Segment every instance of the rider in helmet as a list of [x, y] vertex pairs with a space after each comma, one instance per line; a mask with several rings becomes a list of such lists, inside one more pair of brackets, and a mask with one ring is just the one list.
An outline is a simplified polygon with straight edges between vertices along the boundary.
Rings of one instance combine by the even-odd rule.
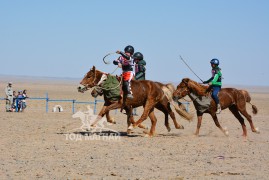
[[212, 93], [212, 97], [214, 100], [217, 106], [217, 113], [218, 115], [221, 111], [221, 107], [219, 101], [218, 94], [221, 89], [222, 84], [221, 79], [222, 81], [222, 76], [221, 69], [219, 67], [219, 60], [215, 58], [210, 61], [212, 69], [212, 76], [209, 80], [202, 82], [205, 84], [209, 84], [212, 88], [213, 92]]
[[116, 53], [121, 55], [118, 59], [113, 61], [113, 64], [118, 65], [121, 69], [122, 67], [123, 74], [122, 72], [123, 83], [122, 87], [123, 91], [127, 98], [132, 99], [133, 97], [133, 95], [131, 89], [131, 85], [130, 83], [134, 75], [133, 71], [134, 61], [132, 56], [134, 52], [134, 47], [129, 45], [125, 47], [124, 52], [118, 51]]
[[135, 62], [135, 79], [138, 80], [145, 80], [145, 75], [146, 67], [145, 69], [146, 63], [146, 61], [145, 61], [142, 53], [138, 52], [136, 52], [135, 54], [134, 52], [133, 58]]

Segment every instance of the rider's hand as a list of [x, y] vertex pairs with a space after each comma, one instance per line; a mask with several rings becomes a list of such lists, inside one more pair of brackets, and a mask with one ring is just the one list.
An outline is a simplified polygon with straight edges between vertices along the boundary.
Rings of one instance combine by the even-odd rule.
[[208, 85], [211, 86], [212, 84], [212, 82], [209, 82]]
[[119, 49], [118, 51], [116, 51], [117, 54], [121, 54], [120, 53]]

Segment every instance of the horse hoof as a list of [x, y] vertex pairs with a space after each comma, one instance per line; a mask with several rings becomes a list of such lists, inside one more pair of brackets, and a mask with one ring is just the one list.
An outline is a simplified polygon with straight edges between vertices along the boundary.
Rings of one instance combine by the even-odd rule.
[[179, 129], [184, 129], [184, 126], [182, 124]]
[[132, 131], [128, 129], [127, 131], [127, 135], [131, 134], [132, 132]]
[[255, 128], [253, 132], [254, 132], [258, 134], [260, 134], [259, 128]]
[[148, 134], [150, 132], [146, 131], [143, 131], [144, 134]]
[[168, 132], [172, 131], [171, 130], [171, 128], [169, 127], [167, 127]]
[[134, 128], [133, 124], [132, 126], [131, 124], [128, 128], [128, 130], [133, 130]]
[[224, 132], [225, 136], [229, 136], [229, 133], [227, 129], [229, 128], [225, 127], [223, 129], [223, 134]]
[[143, 137], [150, 138], [148, 137], [153, 137], [153, 135], [149, 134], [145, 134], [145, 136]]
[[116, 124], [116, 120], [115, 122], [114, 118], [112, 118], [108, 121], [111, 122], [109, 123]]

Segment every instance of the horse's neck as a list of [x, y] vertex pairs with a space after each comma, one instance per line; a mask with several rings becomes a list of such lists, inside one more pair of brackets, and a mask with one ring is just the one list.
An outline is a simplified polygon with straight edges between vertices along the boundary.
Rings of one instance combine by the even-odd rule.
[[191, 92], [197, 96], [205, 96], [206, 94], [205, 95], [206, 89], [204, 86], [200, 85], [198, 85], [192, 82], [189, 87], [191, 90]]
[[96, 71], [96, 78], [99, 82], [101, 78], [104, 74], [107, 74], [105, 73], [100, 71]]
[[193, 101], [199, 97], [199, 96], [192, 92], [190, 92], [189, 95], [190, 99]]

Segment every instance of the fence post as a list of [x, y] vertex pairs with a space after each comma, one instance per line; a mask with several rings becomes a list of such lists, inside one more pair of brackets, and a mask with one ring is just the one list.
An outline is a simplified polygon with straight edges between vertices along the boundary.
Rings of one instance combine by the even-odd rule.
[[97, 110], [97, 99], [95, 97], [94, 104], [94, 113], [96, 116]]
[[46, 93], [46, 113], [48, 113], [48, 104], [49, 100], [48, 93]]
[[16, 98], [16, 112], [18, 112], [18, 98]]
[[73, 100], [72, 103], [72, 112], [74, 115], [75, 109], [75, 101], [77, 100]]

